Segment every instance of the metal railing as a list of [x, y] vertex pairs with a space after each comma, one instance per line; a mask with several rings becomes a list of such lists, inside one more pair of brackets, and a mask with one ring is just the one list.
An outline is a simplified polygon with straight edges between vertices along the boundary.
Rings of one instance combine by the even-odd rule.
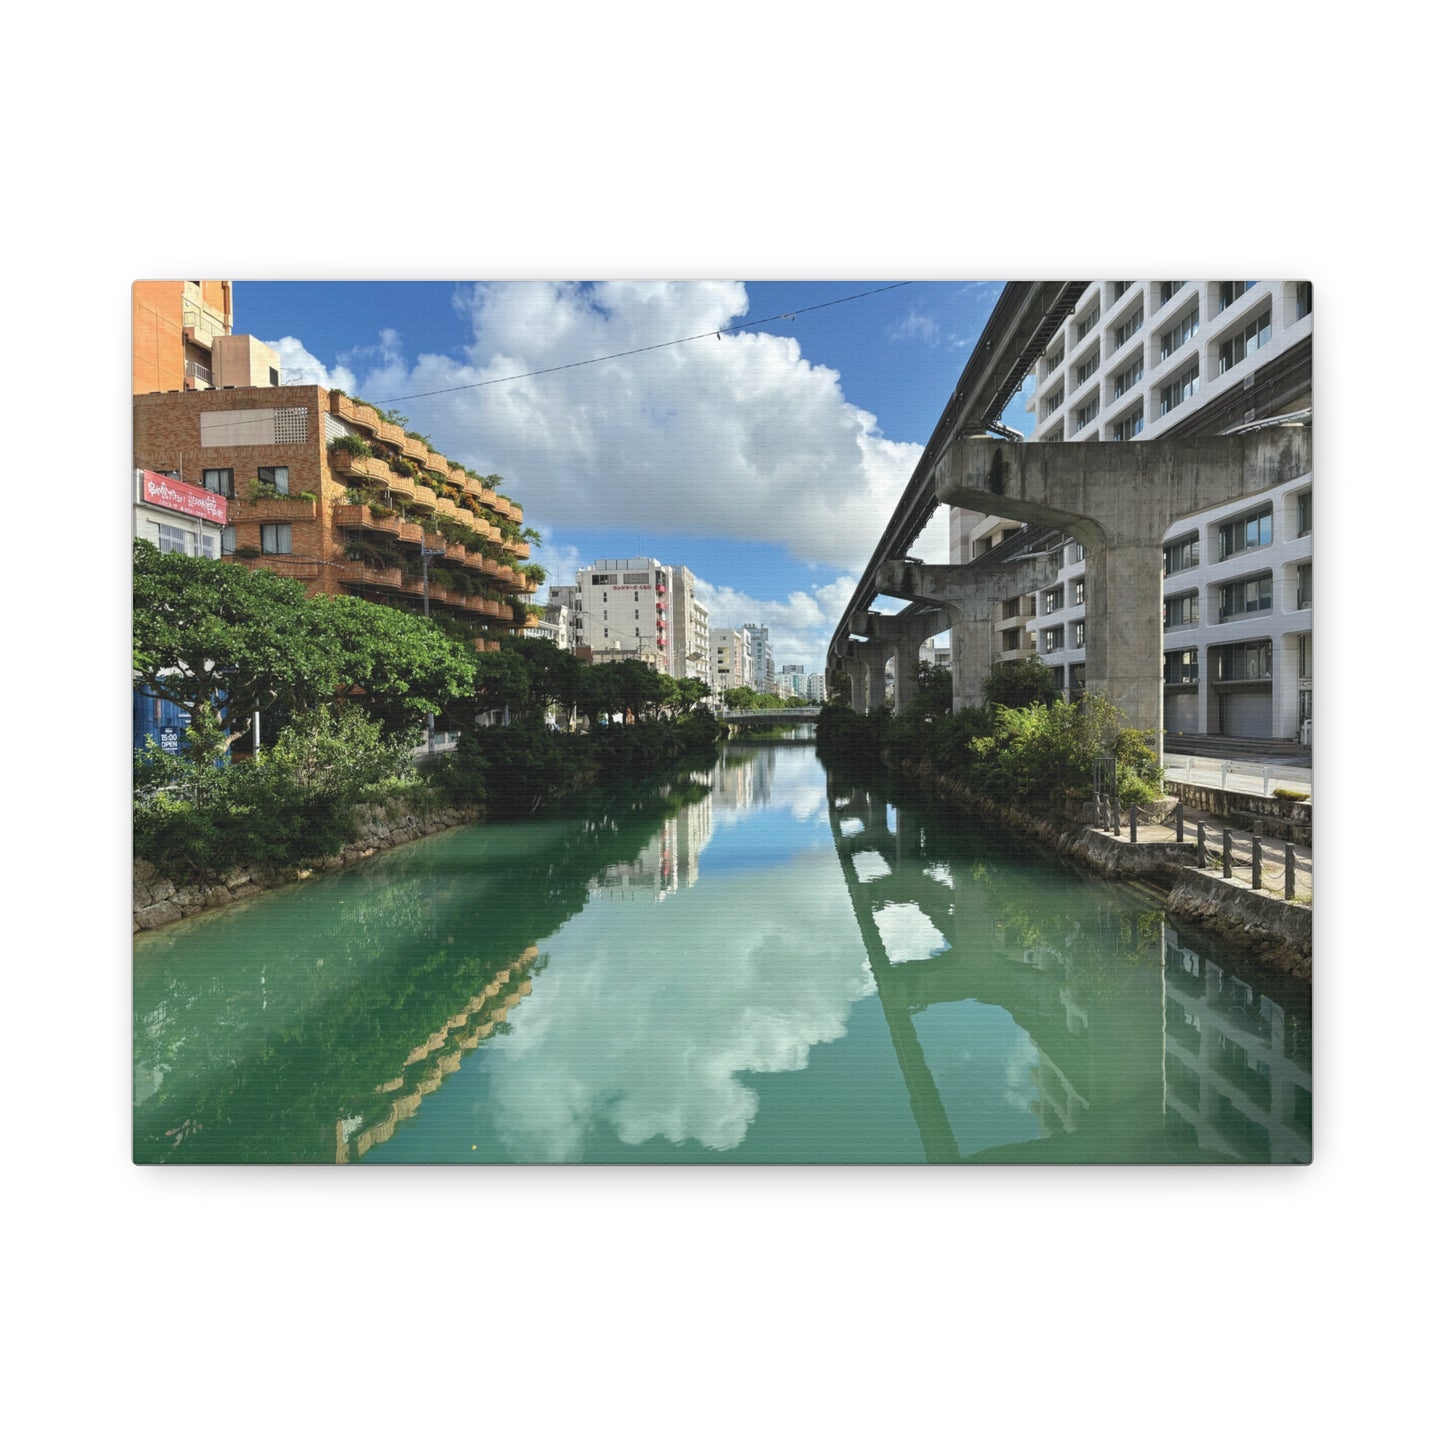
[[1165, 752], [1164, 759], [1166, 780], [1270, 797], [1276, 785], [1312, 795], [1312, 769], [1296, 766], [1171, 754]]

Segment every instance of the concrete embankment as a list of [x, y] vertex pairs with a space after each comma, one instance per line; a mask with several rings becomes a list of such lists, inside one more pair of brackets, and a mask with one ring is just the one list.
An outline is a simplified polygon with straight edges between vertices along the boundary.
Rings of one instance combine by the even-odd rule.
[[975, 796], [954, 780], [928, 771], [901, 768], [897, 770], [965, 807], [997, 821], [1101, 876], [1147, 882], [1166, 894], [1165, 910], [1200, 928], [1247, 948], [1260, 962], [1306, 980], [1312, 976], [1312, 909], [1306, 904], [1250, 889], [1247, 866], [1227, 880], [1217, 871], [1198, 868], [1196, 843], [1175, 841], [1173, 824], [1150, 823], [1139, 827], [1139, 842], [1130, 842], [1126, 823], [1121, 837], [1083, 822], [1045, 818]]
[[309, 859], [299, 866], [279, 867], [259, 862], [235, 866], [217, 879], [179, 884], [163, 876], [149, 863], [138, 859], [133, 869], [133, 932], [152, 930], [321, 873], [338, 871], [388, 849], [476, 820], [481, 810], [444, 809], [422, 817], [398, 805], [368, 804], [357, 806], [358, 839], [334, 855]]

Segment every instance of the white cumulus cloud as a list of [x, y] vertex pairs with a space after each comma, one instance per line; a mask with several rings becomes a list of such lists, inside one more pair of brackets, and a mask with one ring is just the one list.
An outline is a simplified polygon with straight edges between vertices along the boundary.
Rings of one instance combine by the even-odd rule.
[[456, 304], [473, 331], [466, 359], [425, 354], [408, 363], [392, 334], [344, 358], [361, 371], [361, 391], [408, 414], [413, 429], [446, 436], [448, 455], [485, 473], [500, 473], [538, 527], [606, 527], [646, 520], [649, 530], [783, 544], [801, 561], [857, 570], [866, 561], [922, 449], [883, 437], [872, 414], [847, 401], [837, 371], [807, 361], [794, 339], [754, 331], [726, 332], [746, 311], [746, 289], [738, 282], [612, 282], [595, 284], [532, 282], [478, 284], [459, 293]]

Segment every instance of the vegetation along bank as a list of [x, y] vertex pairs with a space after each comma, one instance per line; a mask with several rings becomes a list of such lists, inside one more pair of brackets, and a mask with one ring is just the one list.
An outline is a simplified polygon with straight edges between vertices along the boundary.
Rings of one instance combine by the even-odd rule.
[[1312, 909], [1266, 896], [1197, 869], [1194, 842], [1150, 841], [1132, 844], [1092, 825], [1092, 804], [1100, 779], [1109, 776], [1123, 812], [1135, 803], [1141, 821], [1159, 822], [1177, 806], [1163, 789], [1163, 769], [1146, 734], [1123, 726], [1118, 707], [1098, 693], [1071, 703], [1058, 698], [1050, 670], [1039, 659], [995, 664], [985, 684], [985, 705], [953, 712], [949, 670], [922, 665], [916, 700], [897, 718], [884, 709], [864, 716], [837, 702], [825, 705], [817, 726], [819, 755], [831, 766], [860, 775], [888, 771], [917, 781], [957, 804], [989, 816], [1092, 871], [1113, 877], [1141, 879], [1168, 890], [1168, 910], [1247, 947], [1262, 961], [1307, 979], [1312, 959]]

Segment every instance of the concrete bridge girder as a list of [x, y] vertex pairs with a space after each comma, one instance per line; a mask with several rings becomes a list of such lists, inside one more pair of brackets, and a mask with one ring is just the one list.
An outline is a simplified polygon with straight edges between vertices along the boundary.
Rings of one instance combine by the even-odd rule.
[[917, 655], [923, 644], [949, 625], [949, 619], [938, 612], [912, 618], [870, 612], [854, 619], [853, 631], [887, 647], [894, 658], [894, 711], [899, 714], [912, 702], [917, 692]]
[[1051, 555], [1024, 559], [995, 568], [961, 564], [922, 564], [896, 560], [885, 563], [880, 570], [879, 584], [891, 595], [935, 603], [952, 615], [952, 638], [953, 709], [983, 704], [983, 686], [993, 659], [993, 608], [1012, 597], [1046, 588], [1054, 579], [1058, 566]]
[[1312, 470], [1312, 438], [1308, 427], [1286, 425], [1238, 436], [1214, 436], [1119, 443], [1017, 443], [969, 438], [952, 442], [934, 474], [939, 503], [1057, 528], [1077, 538], [1086, 548], [1087, 667], [1090, 687], [1109, 693], [1130, 724], [1152, 734], [1156, 748], [1161, 747], [1163, 718], [1162, 547], [1165, 530], [1182, 518], [1260, 493]]

